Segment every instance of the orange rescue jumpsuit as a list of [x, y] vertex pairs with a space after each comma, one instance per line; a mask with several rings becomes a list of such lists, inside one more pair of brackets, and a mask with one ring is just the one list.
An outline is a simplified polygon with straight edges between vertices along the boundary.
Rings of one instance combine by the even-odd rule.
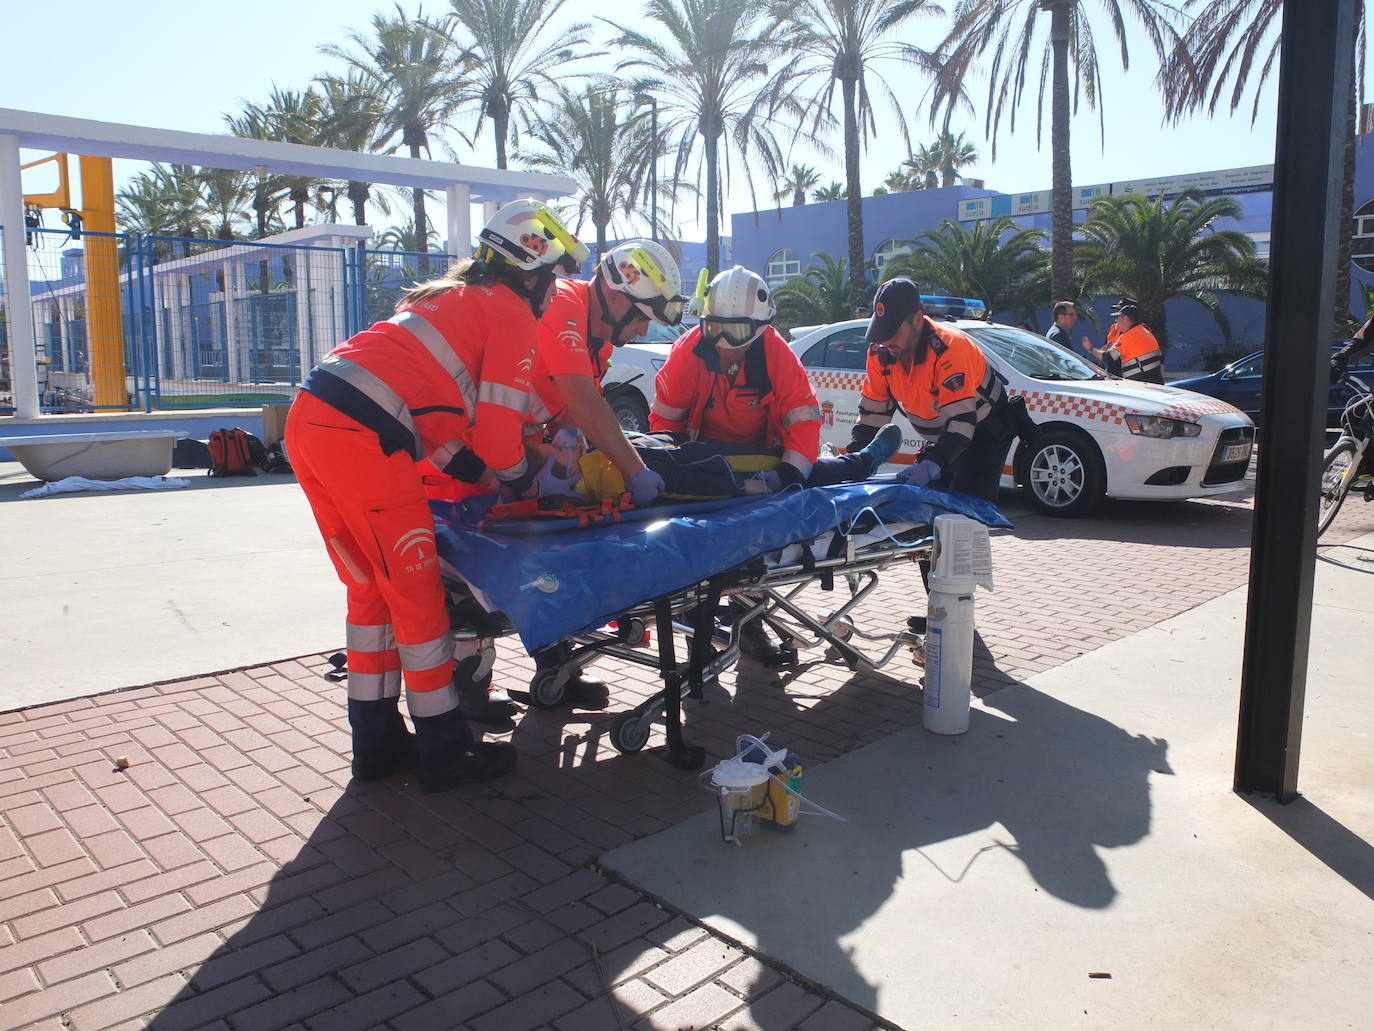
[[488, 467], [510, 489], [521, 492], [533, 481], [520, 439], [528, 407], [536, 321], [527, 302], [503, 285], [465, 285], [417, 303], [345, 341], [311, 371], [290, 413], [285, 434], [289, 456], [347, 593], [348, 697], [369, 701], [398, 695], [403, 676], [413, 716], [439, 716], [457, 707], [456, 693], [451, 688], [453, 648], [436, 553], [434, 531], [418, 463], [425, 458], [449, 475], [474, 479]]
[[1113, 354], [1120, 360], [1120, 374], [1122, 378], [1162, 384], [1162, 354], [1157, 341], [1152, 332], [1142, 324], [1138, 324], [1121, 333], [1113, 340], [1109, 339], [1109, 354]]
[[776, 330], [769, 326], [748, 349], [733, 375], [723, 370], [717, 349], [703, 338], [697, 326], [676, 342], [655, 380], [655, 400], [650, 415], [650, 427], [653, 432], [676, 431], [701, 439], [783, 449], [778, 470], [784, 484], [807, 482], [820, 450], [820, 411], [812, 385], [798, 358]]
[[531, 409], [531, 421], [542, 424], [553, 421], [566, 413], [566, 403], [554, 377], [560, 375], [578, 375], [588, 377], [600, 387], [613, 347], [610, 341], [592, 337], [589, 331], [591, 282], [566, 279], [557, 280], [555, 295], [539, 321], [532, 381], [534, 388]]

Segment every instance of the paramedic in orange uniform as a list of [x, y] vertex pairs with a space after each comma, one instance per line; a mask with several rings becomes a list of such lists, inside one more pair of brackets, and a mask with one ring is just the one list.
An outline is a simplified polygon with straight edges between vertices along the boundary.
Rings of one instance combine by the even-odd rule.
[[1131, 298], [1122, 298], [1112, 312], [1114, 318], [1113, 333], [1109, 333], [1106, 346], [1100, 350], [1089, 349], [1093, 355], [1112, 363], [1114, 372], [1125, 379], [1160, 384], [1164, 383], [1162, 371], [1162, 354], [1157, 340], [1149, 329], [1142, 324], [1140, 307]]
[[645, 334], [650, 320], [666, 326], [678, 326], [685, 308], [679, 265], [665, 248], [651, 241], [633, 239], [606, 252], [589, 281], [565, 279], [558, 283], [555, 296], [540, 321], [533, 380], [535, 392], [534, 419], [553, 427], [574, 426], [621, 471], [636, 506], [649, 505], [663, 488], [662, 478], [643, 464], [602, 394], [600, 385], [614, 349]]
[[[287, 420], [286, 441], [291, 463], [311, 506], [347, 596], [348, 709], [353, 743], [353, 777], [362, 780], [383, 778], [415, 756], [421, 789], [435, 791], [499, 775], [514, 767], [515, 751], [509, 744], [477, 742], [456, 704], [453, 643], [419, 460], [457, 477], [474, 479], [489, 468], [507, 494], [530, 494], [535, 476], [521, 442], [527, 416], [537, 317], [551, 297], [558, 269], [575, 270], [587, 251], [545, 205], [519, 200], [500, 209], [481, 231], [476, 259], [457, 262], [444, 276], [418, 285], [400, 301], [396, 314], [349, 339], [324, 358], [308, 376]], [[402, 680], [416, 734], [411, 740], [397, 707]]]
[[[708, 286], [699, 325], [678, 340], [657, 377], [649, 427], [655, 432], [671, 432], [685, 438], [782, 449], [777, 468], [757, 474], [763, 492], [773, 493], [790, 486], [817, 486], [864, 480], [893, 455], [902, 437], [895, 427], [867, 448], [833, 458], [820, 459], [820, 410], [810, 381], [798, 357], [771, 324], [777, 309], [764, 279], [747, 269], [737, 265], [719, 274]], [[769, 665], [777, 662], [778, 650], [768, 638], [759, 619], [743, 626], [741, 644], [745, 653]]]
[[929, 445], [919, 453], [916, 461], [897, 475], [899, 481], [913, 485], [944, 488], [995, 501], [1011, 435], [1007, 422], [1007, 398], [1002, 379], [971, 338], [950, 326], [942, 325], [924, 314], [917, 284], [907, 278], [895, 278], [879, 286], [867, 335], [871, 346], [856, 424], [848, 447], [852, 451], [865, 445], [900, 410]]

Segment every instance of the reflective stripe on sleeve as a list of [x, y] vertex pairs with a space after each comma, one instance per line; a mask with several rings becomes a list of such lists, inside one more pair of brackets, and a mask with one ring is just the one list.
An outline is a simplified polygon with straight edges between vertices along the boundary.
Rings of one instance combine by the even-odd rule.
[[455, 382], [463, 399], [464, 406], [470, 411], [475, 407], [477, 392], [471, 374], [462, 360], [449, 344], [437, 327], [417, 312], [405, 311], [397, 314], [387, 321], [404, 329], [417, 339]]
[[795, 467], [801, 474], [803, 484], [810, 475], [814, 464], [807, 460], [801, 453], [791, 450], [784, 450], [781, 456], [781, 462]]
[[784, 427], [789, 427], [801, 422], [812, 421], [819, 421], [821, 417], [820, 407], [813, 405], [803, 405], [795, 408], [783, 415], [781, 422]]
[[529, 391], [518, 388], [491, 382], [483, 382], [478, 391], [478, 403], [492, 404], [507, 408], [523, 416], [529, 411], [530, 401]]
[[491, 469], [492, 473], [500, 480], [504, 482], [516, 481], [527, 475], [529, 466], [526, 456], [522, 455], [519, 461], [514, 465], [501, 469]]
[[453, 439], [435, 448], [429, 457], [433, 465], [440, 470], [444, 470], [455, 455], [467, 448], [461, 439]]
[[680, 421], [686, 418], [689, 408], [673, 408], [656, 399], [652, 406], [652, 411], [656, 414], [665, 419], [671, 421]]

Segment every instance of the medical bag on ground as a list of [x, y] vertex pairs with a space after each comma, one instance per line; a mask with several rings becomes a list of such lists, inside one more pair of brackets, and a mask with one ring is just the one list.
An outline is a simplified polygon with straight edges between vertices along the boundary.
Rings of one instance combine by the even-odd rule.
[[215, 477], [242, 476], [253, 476], [266, 457], [266, 448], [260, 439], [240, 428], [212, 430], [208, 442], [211, 462], [209, 475]]

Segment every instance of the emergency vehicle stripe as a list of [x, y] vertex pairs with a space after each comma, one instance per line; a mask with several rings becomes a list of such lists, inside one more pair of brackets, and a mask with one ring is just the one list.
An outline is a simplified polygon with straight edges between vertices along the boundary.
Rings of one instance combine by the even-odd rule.
[[813, 405], [803, 405], [795, 408], [783, 415], [781, 422], [785, 428], [806, 421], [819, 421], [821, 417], [819, 406]]
[[387, 321], [404, 329], [416, 338], [454, 381], [469, 412], [475, 407], [476, 389], [469, 370], [438, 329], [424, 317], [414, 312], [406, 311], [397, 314]]
[[393, 625], [389, 624], [366, 625], [346, 623], [346, 649], [366, 652], [382, 652], [396, 648]]
[[813, 463], [807, 460], [801, 453], [791, 450], [783, 450], [781, 457], [781, 462], [792, 465], [799, 470], [802, 475], [803, 479], [809, 477], [813, 467]]
[[413, 440], [419, 439], [414, 421], [406, 404], [393, 388], [371, 371], [346, 358], [330, 352], [318, 362], [318, 368], [347, 383], [382, 409], [384, 413], [397, 421], [412, 437], [412, 452], [414, 449]]
[[495, 405], [507, 408], [522, 416], [528, 412], [530, 396], [528, 391], [502, 384], [487, 381], [482, 383], [478, 393], [478, 403]]
[[362, 701], [378, 701], [388, 698], [398, 697], [400, 693], [402, 676], [399, 665], [394, 669], [378, 673], [362, 673], [353, 668], [356, 656], [350, 652], [347, 682], [347, 697]]
[[427, 717], [444, 715], [458, 707], [457, 695], [451, 683], [451, 671], [445, 667], [440, 667], [444, 681], [427, 686], [423, 686], [425, 679], [423, 675], [407, 672], [406, 678], [408, 711], [412, 716]]
[[501, 469], [492, 469], [493, 474], [504, 482], [518, 481], [528, 473], [528, 461], [523, 454], [519, 461], [512, 466]]
[[676, 408], [668, 406], [660, 400], [656, 399], [652, 407], [653, 412], [663, 418], [670, 421], [680, 421], [685, 418], [688, 413], [688, 408]]

